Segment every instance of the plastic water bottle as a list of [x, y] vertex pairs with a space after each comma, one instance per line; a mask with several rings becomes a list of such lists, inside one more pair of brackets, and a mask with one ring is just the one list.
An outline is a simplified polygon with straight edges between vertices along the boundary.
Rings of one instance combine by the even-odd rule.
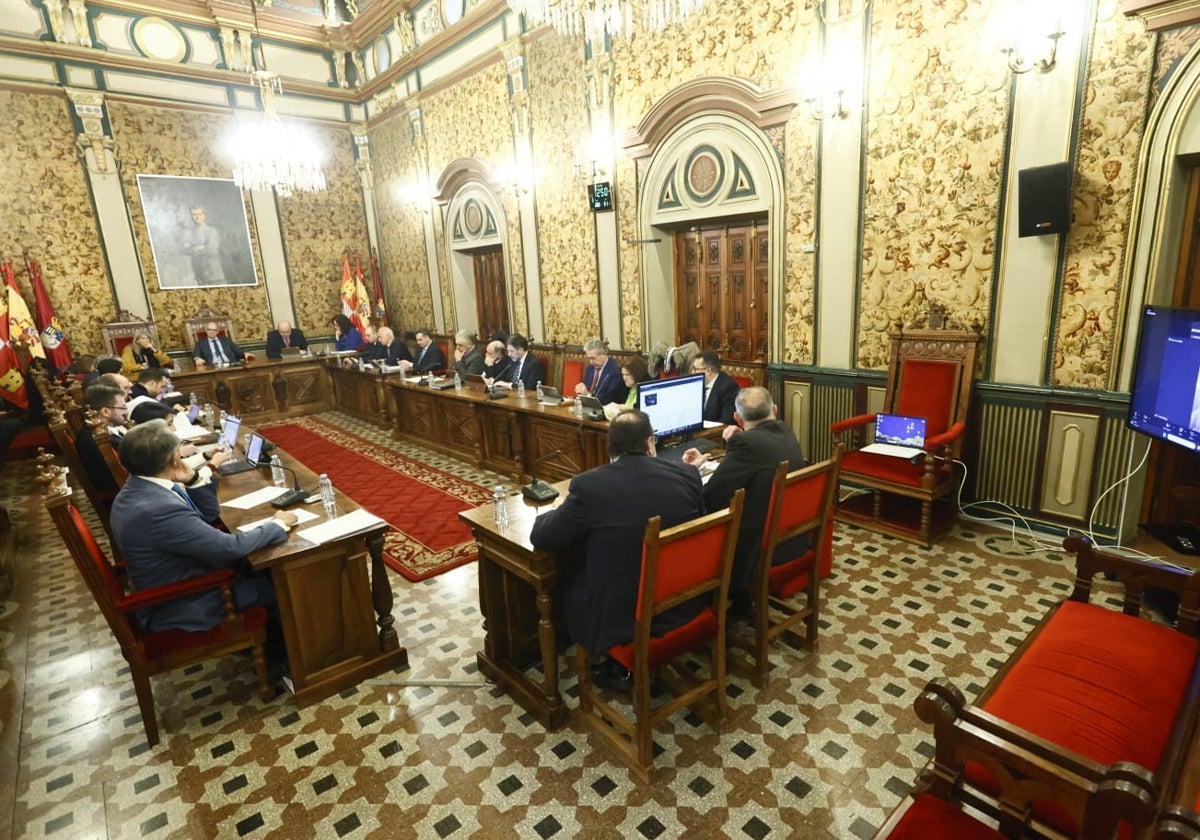
[[205, 426], [211, 430], [214, 425], [214, 415], [211, 403], [205, 403], [201, 412], [202, 422]]
[[195, 392], [189, 392], [189, 406], [194, 406], [198, 404], [197, 398]]
[[572, 412], [574, 417], [578, 419], [582, 419], [583, 413], [581, 401], [579, 396], [576, 396], [573, 403]]
[[453, 384], [456, 392], [461, 392], [463, 384], [459, 371], [456, 368], [454, 375]]
[[519, 379], [517, 385], [517, 397], [520, 399], [524, 399], [526, 395], [526, 390], [524, 381], [521, 379]]
[[335, 516], [336, 504], [336, 498], [333, 484], [326, 474], [319, 475], [319, 482], [318, 486], [325, 514], [330, 517]]
[[508, 509], [506, 493], [504, 486], [496, 486], [493, 494], [494, 516], [495, 524], [501, 527], [506, 527], [508, 524]]
[[273, 485], [280, 487], [285, 486], [286, 480], [285, 472], [282, 468], [282, 463], [280, 458], [277, 454], [271, 456], [270, 460]]
[[219, 423], [221, 428], [223, 429], [225, 425], [227, 418], [227, 412], [222, 408], [219, 413]]
[[541, 381], [539, 380], [536, 385], [535, 393], [539, 402], [542, 400], [544, 395], [543, 388]]

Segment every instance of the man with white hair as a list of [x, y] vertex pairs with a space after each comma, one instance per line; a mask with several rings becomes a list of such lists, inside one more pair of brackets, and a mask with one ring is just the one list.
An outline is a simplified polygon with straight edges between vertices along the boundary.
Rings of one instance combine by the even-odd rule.
[[377, 334], [381, 352], [377, 359], [382, 363], [389, 366], [396, 366], [402, 361], [407, 361], [411, 363], [412, 359], [409, 349], [404, 341], [397, 339], [393, 330], [389, 327], [384, 326], [379, 328]]
[[484, 370], [484, 359], [477, 347], [472, 334], [464, 330], [459, 330], [455, 335], [454, 367], [461, 377], [465, 378], [468, 374], [481, 375]]

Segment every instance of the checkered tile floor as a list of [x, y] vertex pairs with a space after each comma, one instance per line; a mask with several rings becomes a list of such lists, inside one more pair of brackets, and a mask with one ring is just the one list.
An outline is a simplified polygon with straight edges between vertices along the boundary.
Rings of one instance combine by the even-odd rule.
[[[0, 492], [25, 541], [15, 568], [13, 594], [0, 607], [0, 822], [15, 837], [483, 837], [748, 837], [858, 838], [871, 836], [931, 753], [931, 739], [910, 708], [927, 679], [944, 674], [973, 697], [1043, 611], [1070, 591], [1070, 569], [1061, 554], [1019, 552], [1005, 535], [961, 529], [929, 552], [852, 528], [838, 527], [835, 575], [824, 584], [822, 633], [816, 651], [776, 644], [770, 686], [762, 692], [736, 676], [729, 681], [730, 719], [719, 734], [688, 712], [678, 714], [656, 732], [657, 770], [652, 785], [640, 785], [592, 744], [576, 721], [550, 734], [479, 674], [474, 660], [482, 640], [475, 568], [470, 565], [417, 585], [394, 576], [396, 630], [410, 654], [411, 669], [373, 680], [302, 711], [284, 694], [265, 704], [256, 697], [249, 660], [236, 656], [153, 680], [163, 742], [147, 748], [133, 689], [118, 648], [32, 489], [31, 464], [15, 464], [0, 472]], [[483, 484], [499, 478], [393, 440], [368, 424], [329, 414], [356, 432]], [[572, 655], [562, 656], [568, 706], [576, 706]]]

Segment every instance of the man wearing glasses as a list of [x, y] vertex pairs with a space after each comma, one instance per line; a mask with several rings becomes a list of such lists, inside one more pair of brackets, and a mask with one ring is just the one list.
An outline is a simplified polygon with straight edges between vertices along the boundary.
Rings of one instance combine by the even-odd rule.
[[[121, 388], [104, 382], [97, 382], [86, 389], [84, 397], [84, 405], [104, 419], [115, 447], [125, 431], [126, 415], [126, 398]], [[101, 495], [115, 493], [118, 487], [110, 469], [93, 437], [92, 427], [86, 421], [77, 434], [75, 444], [78, 458], [94, 489]]]
[[193, 356], [197, 367], [202, 367], [206, 365], [226, 365], [247, 359], [247, 354], [227, 336], [221, 336], [219, 324], [210, 321], [205, 326], [204, 335], [197, 341]]
[[464, 380], [469, 374], [480, 375], [484, 372], [484, 358], [476, 346], [472, 335], [466, 331], [459, 330], [455, 335], [454, 368]]
[[705, 397], [703, 419], [710, 422], [719, 422], [728, 426], [734, 424], [735, 401], [740, 389], [736, 381], [728, 374], [722, 371], [720, 357], [714, 351], [705, 351], [694, 357], [692, 373], [704, 373], [704, 393]]
[[601, 404], [624, 403], [628, 396], [629, 390], [625, 384], [618, 365], [615, 360], [611, 359], [603, 342], [598, 337], [585, 342], [584, 348], [587, 364], [582, 382], [575, 385], [576, 395], [595, 397]]

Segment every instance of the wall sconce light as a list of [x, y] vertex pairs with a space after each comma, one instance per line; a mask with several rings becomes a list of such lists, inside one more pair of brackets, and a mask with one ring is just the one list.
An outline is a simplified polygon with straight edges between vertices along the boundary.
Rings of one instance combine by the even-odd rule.
[[849, 111], [845, 104], [845, 89], [837, 89], [831, 102], [827, 100], [825, 105], [821, 104], [817, 95], [810, 93], [803, 100], [808, 110], [809, 116], [816, 121], [821, 121], [827, 117], [843, 119], [848, 117]]
[[1035, 69], [1042, 73], [1047, 73], [1054, 69], [1056, 62], [1057, 43], [1066, 34], [1062, 29], [1060, 21], [1055, 20], [1045, 36], [1050, 42], [1048, 55], [1039, 59], [1029, 59], [1022, 48], [1028, 40], [1039, 41], [1037, 37], [1027, 38], [1020, 31], [1014, 39], [1014, 45], [1000, 50], [1006, 57], [1008, 65], [1011, 71], [1017, 74], [1023, 74]]
[[604, 166], [596, 160], [592, 160], [588, 166], [586, 166], [577, 160], [574, 167], [575, 177], [583, 181], [593, 183], [604, 178], [606, 174], [606, 170]]

